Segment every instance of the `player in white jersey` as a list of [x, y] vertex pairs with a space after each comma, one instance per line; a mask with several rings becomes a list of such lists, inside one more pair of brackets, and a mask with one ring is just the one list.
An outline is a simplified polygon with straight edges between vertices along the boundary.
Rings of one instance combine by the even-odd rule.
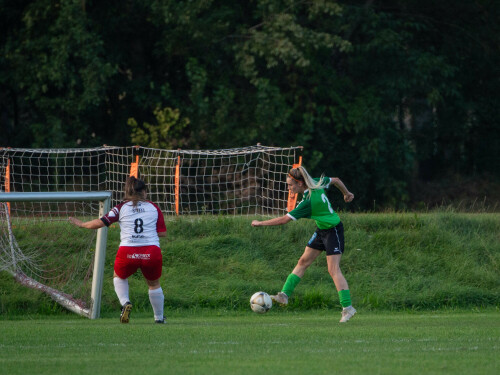
[[166, 237], [166, 229], [163, 215], [159, 207], [155, 204], [146, 200], [146, 186], [144, 182], [134, 177], [128, 177], [125, 186], [125, 197], [123, 202], [112, 208], [110, 212], [99, 219], [86, 222], [70, 217], [69, 221], [78, 227], [90, 229], [98, 229], [118, 222], [120, 226], [120, 246], [117, 253], [114, 265], [114, 288], [122, 306], [120, 318], [120, 323], [128, 323], [132, 305], [129, 298], [129, 291], [128, 278], [140, 268], [149, 287], [149, 298], [153, 308], [155, 323], [165, 323], [163, 314], [164, 306], [164, 297], [160, 282], [162, 270], [162, 258], [159, 237]]

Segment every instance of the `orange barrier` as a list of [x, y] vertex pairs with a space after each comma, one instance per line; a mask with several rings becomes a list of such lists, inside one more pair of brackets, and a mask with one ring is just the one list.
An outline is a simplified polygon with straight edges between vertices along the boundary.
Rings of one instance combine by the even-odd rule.
[[130, 174], [130, 176], [135, 176], [133, 177], [138, 178], [138, 173], [139, 161], [139, 157], [140, 156], [136, 155], [136, 161], [131, 163]]
[[[7, 164], [5, 178], [5, 187], [4, 191], [6, 192], [10, 192], [10, 159], [7, 159]], [[10, 204], [11, 203], [7, 202], [7, 206], [9, 214], [10, 216]]]
[[[287, 205], [287, 211], [289, 212], [293, 210], [296, 206], [297, 198], [297, 194], [292, 192], [289, 189], [289, 193]], [[299, 156], [299, 160], [298, 164], [293, 164], [293, 168], [297, 168], [297, 167], [301, 166], [302, 162], [302, 156]]]
[[179, 201], [180, 181], [180, 156], [178, 156], [177, 164], [175, 170], [175, 209], [176, 215], [179, 215]]

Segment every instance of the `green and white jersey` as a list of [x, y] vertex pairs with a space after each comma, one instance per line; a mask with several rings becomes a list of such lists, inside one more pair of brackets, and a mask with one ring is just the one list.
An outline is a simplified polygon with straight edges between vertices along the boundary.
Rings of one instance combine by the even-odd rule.
[[[329, 188], [331, 182], [331, 178], [325, 177], [323, 180], [324, 189], [305, 190], [303, 198], [296, 208], [287, 214], [292, 220], [297, 220], [303, 218], [310, 218], [315, 220], [316, 224], [319, 229], [328, 229], [340, 224], [340, 219], [337, 213], [333, 210], [324, 190]], [[319, 179], [314, 179], [315, 181], [319, 181]]]

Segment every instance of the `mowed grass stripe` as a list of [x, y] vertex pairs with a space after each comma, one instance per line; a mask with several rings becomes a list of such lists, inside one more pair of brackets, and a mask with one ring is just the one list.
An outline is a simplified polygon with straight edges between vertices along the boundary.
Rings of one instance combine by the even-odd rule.
[[500, 313], [492, 309], [483, 312], [369, 313], [361, 312], [347, 324], [338, 324], [339, 315], [337, 311], [320, 311], [292, 312], [275, 309], [264, 315], [240, 312], [172, 313], [166, 325], [156, 325], [144, 314], [133, 316], [129, 325], [119, 325], [117, 318], [107, 318], [94, 321], [77, 318], [39, 318], [31, 320], [0, 321], [0, 369], [2, 374], [120, 374], [246, 374], [254, 372], [276, 374], [446, 374], [499, 374], [500, 342]]

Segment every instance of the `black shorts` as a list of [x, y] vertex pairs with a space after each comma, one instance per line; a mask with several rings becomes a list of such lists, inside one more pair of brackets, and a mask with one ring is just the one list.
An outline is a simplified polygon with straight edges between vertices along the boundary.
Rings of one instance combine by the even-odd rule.
[[342, 221], [337, 226], [327, 229], [317, 229], [309, 241], [307, 245], [309, 247], [321, 251], [326, 251], [326, 255], [332, 255], [343, 254], [344, 250], [344, 231]]

